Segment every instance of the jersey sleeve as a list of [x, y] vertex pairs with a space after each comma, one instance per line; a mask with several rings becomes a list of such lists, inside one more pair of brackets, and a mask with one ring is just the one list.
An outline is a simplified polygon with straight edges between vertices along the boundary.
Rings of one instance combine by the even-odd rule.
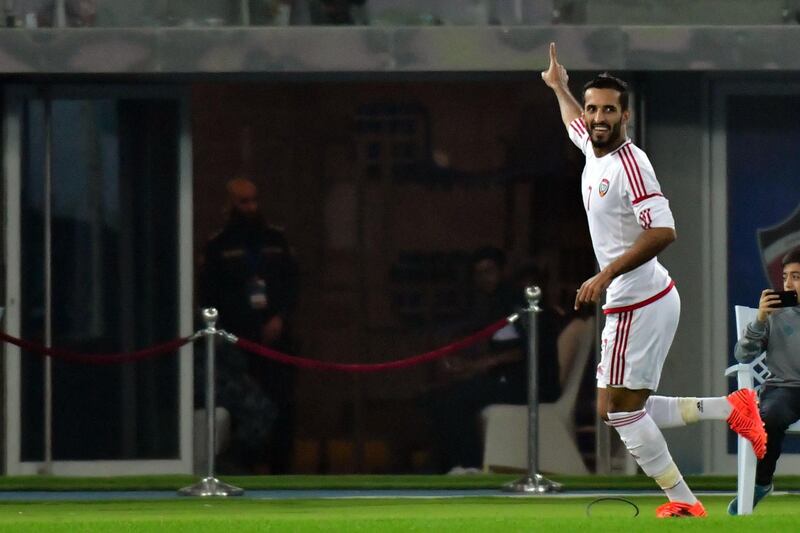
[[585, 155], [588, 144], [589, 136], [585, 124], [582, 118], [577, 118], [571, 122], [567, 128], [570, 139]]
[[664, 197], [659, 183], [656, 178], [652, 165], [644, 153], [628, 144], [622, 147], [618, 153], [622, 163], [626, 193], [632, 205], [637, 220], [642, 229], [659, 228], [675, 228], [674, 218], [669, 205], [669, 201]]

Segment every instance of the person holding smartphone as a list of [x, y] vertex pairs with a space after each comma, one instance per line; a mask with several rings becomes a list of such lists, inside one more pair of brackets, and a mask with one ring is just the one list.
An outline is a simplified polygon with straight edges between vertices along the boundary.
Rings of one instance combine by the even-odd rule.
[[[780, 456], [786, 428], [800, 418], [800, 307], [797, 302], [800, 291], [800, 248], [796, 248], [782, 258], [783, 276], [783, 292], [766, 289], [761, 293], [756, 321], [747, 325], [744, 335], [735, 347], [734, 356], [740, 362], [749, 363], [765, 351], [766, 355], [765, 361], [770, 374], [761, 390], [760, 403], [760, 413], [765, 425], [767, 437], [766, 455], [757, 462], [754, 498], [753, 503], [754, 507], [773, 490], [773, 478], [777, 461]], [[735, 497], [729, 504], [728, 513], [732, 515], [737, 514], [738, 503]]]

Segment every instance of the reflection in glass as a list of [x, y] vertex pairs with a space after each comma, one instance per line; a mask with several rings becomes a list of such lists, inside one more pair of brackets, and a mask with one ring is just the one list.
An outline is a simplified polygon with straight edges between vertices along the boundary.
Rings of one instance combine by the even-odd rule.
[[[105, 100], [54, 100], [52, 106], [52, 194], [53, 346], [89, 353], [127, 352], [177, 337], [177, 240], [177, 103], [168, 101]], [[178, 456], [177, 420], [178, 414], [177, 360], [174, 355], [130, 364], [97, 366], [53, 361], [53, 456], [55, 460], [165, 458]], [[45, 313], [43, 271], [45, 127], [44, 105], [41, 100], [31, 100], [26, 107], [22, 197], [22, 336], [27, 339], [42, 340]], [[22, 352], [22, 461], [39, 460], [43, 457], [42, 360], [34, 354]]]

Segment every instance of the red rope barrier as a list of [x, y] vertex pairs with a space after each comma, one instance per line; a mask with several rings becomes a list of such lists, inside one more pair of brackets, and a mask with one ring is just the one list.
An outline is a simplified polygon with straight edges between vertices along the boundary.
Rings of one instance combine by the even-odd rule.
[[441, 358], [462, 350], [479, 341], [489, 337], [510, 322], [505, 318], [461, 340], [432, 351], [405, 359], [381, 363], [363, 364], [327, 362], [290, 355], [280, 352], [246, 339], [238, 338], [235, 344], [241, 348], [256, 355], [274, 360], [282, 363], [313, 370], [327, 370], [362, 373], [404, 368]]
[[66, 350], [46, 347], [42, 345], [14, 337], [0, 331], [0, 340], [17, 346], [24, 350], [31, 351], [44, 356], [64, 360], [68, 362], [74, 362], [100, 365], [105, 364], [118, 364], [136, 361], [170, 353], [175, 351], [190, 341], [190, 337], [183, 337], [148, 348], [128, 353], [82, 354]]

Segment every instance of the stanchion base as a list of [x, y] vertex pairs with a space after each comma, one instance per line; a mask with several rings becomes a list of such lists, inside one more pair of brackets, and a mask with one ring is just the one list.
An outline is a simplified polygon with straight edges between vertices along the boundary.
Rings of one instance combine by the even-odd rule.
[[241, 496], [245, 493], [243, 489], [223, 482], [213, 477], [207, 477], [195, 484], [178, 490], [178, 495], [185, 496], [196, 496], [207, 497], [220, 496], [224, 497], [233, 496]]
[[527, 476], [513, 482], [503, 485], [502, 490], [506, 492], [511, 492], [531, 494], [542, 494], [554, 492], [560, 492], [564, 489], [562, 484], [552, 481], [539, 474], [535, 474], [532, 476]]

